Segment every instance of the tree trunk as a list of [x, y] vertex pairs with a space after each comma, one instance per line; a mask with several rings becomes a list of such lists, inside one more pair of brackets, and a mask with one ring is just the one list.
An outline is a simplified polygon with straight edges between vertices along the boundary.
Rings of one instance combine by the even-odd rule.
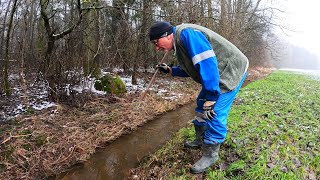
[[[25, 107], [27, 107], [29, 106], [29, 102], [27, 92], [27, 82], [25, 78], [25, 60], [28, 50], [29, 52], [32, 48], [27, 46], [26, 43], [27, 45], [28, 35], [27, 37], [28, 32], [30, 32], [28, 27], [30, 27], [30, 24], [33, 22], [28, 21], [27, 17], [29, 13], [27, 8], [24, 17], [24, 25], [23, 29], [24, 29], [20, 44], [21, 44], [20, 49], [21, 60], [20, 63], [20, 76], [22, 91], [22, 102]], [[31, 14], [33, 13], [31, 10]]]
[[132, 80], [132, 84], [137, 84], [137, 80], [136, 76], [137, 70], [137, 64], [142, 62], [141, 61], [142, 59], [145, 64], [147, 60], [147, 55], [148, 43], [149, 43], [147, 40], [148, 29], [149, 15], [148, 16], [149, 8], [149, 1], [147, 0], [143, 0], [142, 5], [142, 13], [141, 26], [141, 31], [139, 35], [138, 36], [138, 44], [136, 50], [136, 55], [133, 62], [133, 67]]
[[[99, 63], [100, 65], [100, 46], [99, 46], [101, 42], [100, 35], [100, 30], [99, 23], [100, 14], [99, 10], [93, 9], [85, 16], [85, 24], [86, 28], [84, 37], [84, 41], [86, 45], [88, 48], [86, 48], [86, 56], [85, 60], [84, 67], [85, 76], [91, 76], [98, 77], [100, 74]], [[92, 3], [88, 3], [87, 6], [92, 6]], [[96, 3], [95, 5], [99, 3], [96, 0], [95, 4]]]
[[207, 20], [208, 24], [208, 28], [211, 29], [213, 29], [213, 23], [214, 25], [213, 21], [214, 23], [213, 15], [212, 0], [207, 0], [208, 10], [208, 22]]
[[[60, 39], [69, 34], [77, 27], [78, 27], [82, 20], [83, 15], [82, 12], [81, 5], [81, 1], [77, 0], [77, 6], [79, 14], [79, 17], [76, 23], [73, 24], [69, 27], [63, 30], [61, 33], [55, 34], [52, 28], [52, 24], [50, 24], [50, 19], [54, 17], [49, 17], [48, 14], [47, 9], [49, 4], [49, 0], [40, 0], [40, 5], [41, 17], [43, 20], [47, 35], [47, 47], [45, 55], [45, 59], [43, 63], [43, 68], [42, 66], [41, 70], [44, 74], [49, 84], [49, 91], [50, 89], [49, 98], [53, 101], [58, 101], [58, 92], [57, 85], [58, 87], [60, 80], [61, 82], [61, 66], [59, 63], [55, 64], [51, 64], [51, 57], [54, 49], [55, 43], [56, 40]], [[54, 67], [49, 67], [52, 65]], [[50, 72], [47, 71], [50, 70]]]
[[221, 9], [220, 16], [219, 31], [220, 34], [225, 37], [227, 33], [226, 24], [227, 26], [227, 13], [226, 4], [226, 0], [220, 0], [220, 5]]
[[[0, 38], [0, 45], [1, 43], [0, 50], [0, 59], [4, 58], [3, 57], [3, 53], [4, 47], [2, 46], [6, 43], [2, 43], [5, 41], [5, 34], [6, 30], [5, 32], [6, 27], [5, 27], [7, 19], [8, 14], [10, 10], [10, 6], [12, 1], [11, 0], [8, 2], [7, 9], [4, 15], [2, 25], [3, 23], [3, 33], [1, 33]], [[0, 64], [1, 66], [1, 61]]]
[[13, 23], [14, 14], [16, 10], [17, 2], [17, 0], [14, 0], [14, 3], [11, 12], [8, 26], [8, 30], [6, 36], [5, 54], [5, 58], [4, 69], [4, 75], [3, 79], [4, 85], [4, 91], [7, 96], [9, 96], [11, 95], [10, 86], [8, 78], [9, 62], [9, 48], [10, 36]]

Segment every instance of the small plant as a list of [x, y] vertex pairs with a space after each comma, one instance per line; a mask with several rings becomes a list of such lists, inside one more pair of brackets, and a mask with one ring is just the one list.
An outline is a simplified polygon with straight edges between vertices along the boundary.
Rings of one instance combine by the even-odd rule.
[[34, 141], [37, 147], [38, 146], [39, 147], [45, 144], [46, 144], [46, 136], [42, 135], [37, 135], [39, 136], [34, 137]]
[[27, 107], [26, 112], [27, 114], [31, 114], [30, 115], [35, 113], [35, 109], [29, 106], [30, 107]]
[[22, 130], [20, 134], [23, 135], [28, 135], [32, 133], [32, 131], [28, 129], [23, 129], [25, 130]]
[[1, 136], [5, 133], [5, 129], [1, 127], [0, 128], [0, 136]]
[[24, 144], [23, 143], [22, 148], [28, 151], [30, 151], [32, 148], [33, 147], [29, 144]]

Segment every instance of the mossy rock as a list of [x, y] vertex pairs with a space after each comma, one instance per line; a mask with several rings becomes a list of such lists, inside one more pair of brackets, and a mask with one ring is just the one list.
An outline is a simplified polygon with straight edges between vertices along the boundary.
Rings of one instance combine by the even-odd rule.
[[118, 95], [123, 94], [127, 92], [126, 87], [122, 80], [121, 80], [119, 76], [108, 74], [96, 80], [94, 85], [95, 89], [101, 91], [105, 91], [105, 92], [114, 94]]

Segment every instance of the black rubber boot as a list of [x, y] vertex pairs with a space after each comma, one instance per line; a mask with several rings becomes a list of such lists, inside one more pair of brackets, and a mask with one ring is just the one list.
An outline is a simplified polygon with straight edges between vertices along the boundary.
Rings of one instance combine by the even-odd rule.
[[193, 149], [201, 148], [201, 147], [203, 143], [203, 139], [204, 133], [206, 129], [206, 126], [198, 126], [194, 124], [194, 126], [196, 134], [196, 139], [193, 141], [189, 141], [185, 142], [184, 147], [187, 148], [195, 148]]
[[191, 167], [190, 172], [194, 174], [202, 173], [203, 172], [208, 170], [210, 166], [214, 164], [219, 158], [219, 157], [218, 153], [220, 148], [220, 144], [203, 144], [202, 149], [202, 151], [203, 155], [199, 161], [198, 161]]

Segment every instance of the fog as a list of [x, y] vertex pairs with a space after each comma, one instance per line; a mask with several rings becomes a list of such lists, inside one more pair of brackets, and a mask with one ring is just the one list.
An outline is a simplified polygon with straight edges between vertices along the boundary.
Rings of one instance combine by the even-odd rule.
[[303, 1], [297, 0], [286, 0], [282, 1], [276, 1], [277, 7], [284, 11], [277, 14], [278, 20], [275, 24], [281, 25], [281, 27], [275, 27], [275, 34], [277, 34], [278, 38], [282, 40], [282, 48], [277, 47], [276, 51], [281, 51], [281, 60], [276, 63], [276, 67], [285, 68], [296, 68], [301, 69], [320, 70], [320, 48], [319, 44], [320, 40], [320, 23], [317, 23], [320, 16], [320, 12], [318, 9], [320, 5], [320, 1], [316, 0], [307, 0]]
[[320, 57], [314, 53], [308, 50], [307, 48], [290, 44], [286, 46], [288, 47], [281, 49], [285, 52], [282, 52], [283, 56], [282, 56], [280, 61], [277, 63], [276, 67], [281, 68], [288, 68], [299, 69], [316, 70], [320, 70]]

